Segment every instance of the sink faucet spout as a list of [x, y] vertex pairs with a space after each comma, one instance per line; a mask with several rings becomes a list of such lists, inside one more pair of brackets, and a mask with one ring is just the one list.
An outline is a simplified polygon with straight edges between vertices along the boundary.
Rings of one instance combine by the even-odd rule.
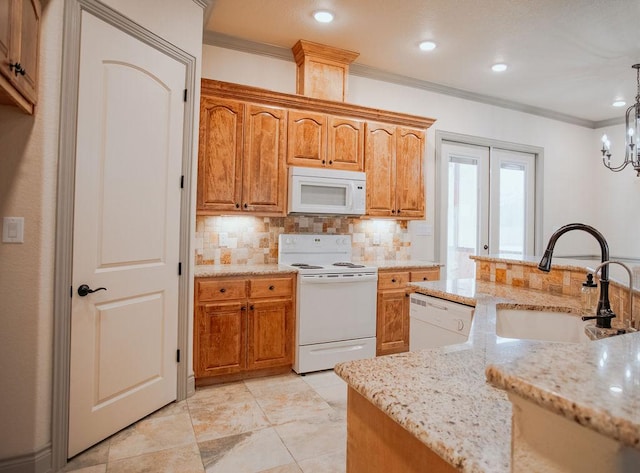
[[[549, 272], [551, 268], [551, 261], [555, 245], [560, 236], [572, 230], [581, 230], [590, 234], [598, 241], [601, 251], [601, 263], [609, 261], [609, 248], [605, 238], [599, 231], [589, 225], [578, 223], [571, 223], [560, 228], [552, 234], [550, 238], [543, 256], [538, 266], [538, 269], [545, 272]], [[608, 292], [609, 281], [608, 278], [608, 265], [603, 265], [601, 273], [600, 286], [600, 295], [596, 312], [596, 326], [602, 328], [611, 328], [611, 319], [615, 317], [615, 313], [611, 310]]]

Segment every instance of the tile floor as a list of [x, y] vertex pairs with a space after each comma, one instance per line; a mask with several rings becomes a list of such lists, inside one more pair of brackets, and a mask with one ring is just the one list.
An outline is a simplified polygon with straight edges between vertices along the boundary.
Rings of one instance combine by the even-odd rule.
[[332, 370], [301, 376], [293, 374], [262, 378], [197, 389], [195, 395], [185, 401], [171, 404], [107, 439], [96, 446], [72, 459], [62, 471], [78, 473], [228, 473], [345, 473], [346, 427], [346, 385]]

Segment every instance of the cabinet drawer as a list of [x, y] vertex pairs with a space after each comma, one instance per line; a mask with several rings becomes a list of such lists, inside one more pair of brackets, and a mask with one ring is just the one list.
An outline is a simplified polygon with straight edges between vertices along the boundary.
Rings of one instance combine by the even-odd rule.
[[246, 288], [246, 281], [243, 279], [239, 280], [218, 280], [198, 281], [196, 291], [198, 302], [211, 301], [216, 301], [240, 299], [246, 298], [247, 293]]
[[378, 289], [392, 289], [403, 288], [409, 281], [409, 272], [380, 272], [378, 275]]
[[293, 292], [293, 280], [290, 276], [286, 278], [252, 279], [250, 281], [250, 298], [280, 297], [285, 296], [291, 296]]
[[411, 271], [410, 276], [410, 281], [412, 282], [431, 281], [435, 281], [440, 279], [440, 271], [438, 267], [433, 269], [414, 271]]

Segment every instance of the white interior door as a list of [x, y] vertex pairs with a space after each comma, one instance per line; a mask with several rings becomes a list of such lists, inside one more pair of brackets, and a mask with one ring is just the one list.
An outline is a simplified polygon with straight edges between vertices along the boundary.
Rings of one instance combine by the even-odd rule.
[[[175, 399], [177, 388], [178, 265], [179, 261], [180, 184], [183, 138], [185, 66], [155, 49], [83, 11], [82, 18], [79, 82], [72, 291], [69, 438], [68, 455], [72, 456]], [[83, 283], [94, 289], [107, 288], [81, 297], [78, 289]]]

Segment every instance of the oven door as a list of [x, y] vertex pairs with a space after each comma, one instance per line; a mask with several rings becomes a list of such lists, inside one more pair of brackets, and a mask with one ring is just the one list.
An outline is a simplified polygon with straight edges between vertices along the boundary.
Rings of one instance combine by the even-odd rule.
[[298, 345], [305, 345], [363, 338], [376, 337], [376, 327], [377, 273], [360, 273], [352, 274], [298, 275], [298, 311], [297, 315]]

